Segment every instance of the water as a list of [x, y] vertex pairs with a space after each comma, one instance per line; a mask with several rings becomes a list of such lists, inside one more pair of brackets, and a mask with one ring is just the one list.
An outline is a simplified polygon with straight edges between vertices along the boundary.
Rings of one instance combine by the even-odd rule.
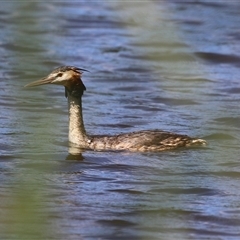
[[[240, 6], [239, 2], [222, 3], [203, 1], [184, 3], [154, 1], [124, 3], [118, 2], [73, 1], [44, 3], [44, 2], [5, 1], [1, 3], [0, 66], [0, 112], [1, 135], [0, 142], [0, 208], [1, 214], [0, 221], [1, 239], [240, 239], [239, 196], [240, 167], [239, 160], [240, 117], [239, 105], [240, 95], [239, 68], [240, 58], [239, 29], [240, 21], [239, 14]], [[63, 87], [47, 86], [31, 89], [23, 89], [24, 85], [45, 76], [54, 68], [64, 64], [87, 68], [91, 73], [84, 73], [83, 80], [87, 88], [83, 99], [86, 128], [91, 133], [115, 133], [158, 128], [204, 138], [209, 142], [208, 147], [201, 149], [189, 149], [158, 153], [96, 152], [86, 151], [81, 153], [68, 147], [67, 134], [67, 106]]]

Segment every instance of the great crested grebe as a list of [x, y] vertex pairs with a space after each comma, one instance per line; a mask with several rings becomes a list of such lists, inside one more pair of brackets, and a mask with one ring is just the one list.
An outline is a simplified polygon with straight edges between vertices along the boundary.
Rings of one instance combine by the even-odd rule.
[[78, 145], [80, 148], [94, 150], [118, 150], [139, 151], [143, 152], [148, 151], [161, 151], [175, 149], [180, 147], [201, 146], [206, 146], [206, 141], [202, 139], [192, 138], [188, 136], [160, 130], [146, 130], [135, 132], [119, 134], [114, 136], [104, 135], [88, 135], [85, 130], [82, 113], [82, 103], [81, 99], [83, 94], [86, 89], [81, 79], [82, 73], [86, 70], [72, 66], [63, 66], [56, 69], [46, 77], [37, 81], [28, 84], [24, 87], [32, 87], [47, 84], [63, 85], [65, 88], [65, 95], [68, 99], [69, 119], [69, 141], [74, 144]]

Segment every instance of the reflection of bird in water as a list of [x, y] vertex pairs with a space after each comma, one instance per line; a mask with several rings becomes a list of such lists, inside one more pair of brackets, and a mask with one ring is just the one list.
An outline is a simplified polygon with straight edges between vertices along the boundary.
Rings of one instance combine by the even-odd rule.
[[65, 94], [68, 99], [69, 117], [69, 141], [84, 149], [101, 150], [118, 150], [141, 151], [141, 152], [148, 151], [160, 151], [173, 149], [181, 147], [198, 146], [202, 146], [206, 145], [206, 141], [201, 139], [194, 138], [184, 135], [158, 130], [147, 130], [120, 134], [112, 136], [106, 135], [88, 135], [85, 130], [82, 113], [82, 102], [81, 100], [83, 93], [86, 89], [81, 79], [83, 69], [71, 66], [64, 66], [56, 69], [46, 77], [40, 80], [31, 83], [25, 86], [30, 87], [46, 84], [50, 84], [63, 85], [65, 88]]

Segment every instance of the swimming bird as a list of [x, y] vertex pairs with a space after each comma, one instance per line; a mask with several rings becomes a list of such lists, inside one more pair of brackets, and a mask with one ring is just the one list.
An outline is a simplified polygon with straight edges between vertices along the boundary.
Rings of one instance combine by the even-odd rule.
[[83, 72], [88, 70], [72, 66], [62, 66], [52, 71], [49, 75], [37, 81], [28, 84], [24, 87], [33, 87], [46, 84], [50, 84], [63, 85], [65, 88], [65, 95], [68, 99], [69, 121], [69, 141], [83, 149], [104, 151], [105, 150], [123, 150], [144, 152], [151, 151], [161, 151], [174, 149], [182, 147], [199, 146], [206, 146], [206, 140], [196, 138], [192, 138], [188, 136], [160, 130], [146, 130], [120, 134], [116, 135], [88, 135], [85, 129], [82, 112], [82, 97], [86, 88], [82, 81], [82, 76]]

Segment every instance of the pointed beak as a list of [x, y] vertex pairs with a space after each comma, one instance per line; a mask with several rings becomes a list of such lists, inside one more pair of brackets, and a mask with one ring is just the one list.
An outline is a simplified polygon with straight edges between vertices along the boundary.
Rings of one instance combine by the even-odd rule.
[[25, 87], [33, 87], [41, 85], [50, 84], [53, 82], [54, 78], [52, 77], [47, 77], [43, 78], [39, 80], [35, 81], [24, 86]]

